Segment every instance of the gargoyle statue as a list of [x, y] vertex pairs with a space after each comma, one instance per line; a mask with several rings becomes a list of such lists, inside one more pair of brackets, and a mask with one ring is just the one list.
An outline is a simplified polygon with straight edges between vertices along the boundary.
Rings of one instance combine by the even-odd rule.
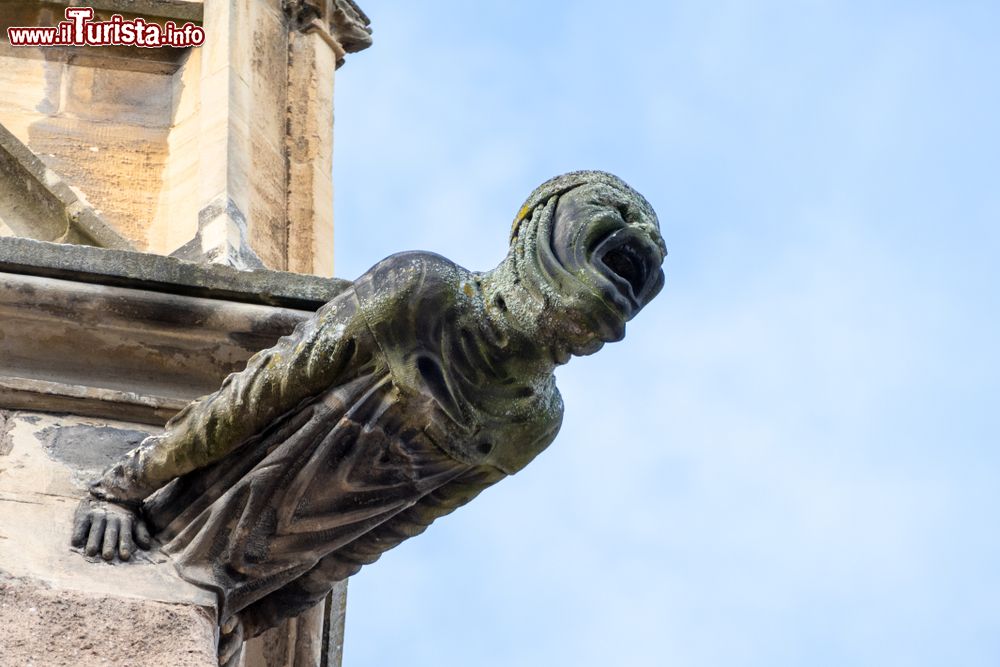
[[218, 391], [191, 403], [170, 421], [161, 435], [150, 436], [93, 482], [76, 515], [72, 543], [87, 554], [126, 560], [155, 535], [183, 578], [218, 593], [221, 664], [236, 664], [244, 641], [317, 603], [339, 582], [508, 475], [518, 472], [554, 440], [564, 410], [552, 371], [574, 355], [587, 355], [624, 336], [626, 324], [662, 289], [665, 249], [654, 210], [641, 195], [612, 174], [585, 171], [561, 175], [536, 188], [514, 219], [509, 253], [494, 271], [473, 273], [435, 254], [417, 251], [394, 255], [377, 264], [276, 345], [253, 356], [243, 371], [229, 376]]

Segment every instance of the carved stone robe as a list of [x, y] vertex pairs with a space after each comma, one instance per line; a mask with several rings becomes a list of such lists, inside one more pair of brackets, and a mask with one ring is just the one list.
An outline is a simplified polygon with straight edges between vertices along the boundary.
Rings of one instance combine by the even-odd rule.
[[477, 275], [430, 253], [403, 253], [382, 261], [273, 348], [254, 355], [243, 372], [230, 376], [219, 391], [191, 405], [170, 422], [164, 435], [149, 439], [125, 464], [109, 471], [102, 483], [120, 497], [146, 497], [145, 509], [183, 578], [219, 592], [222, 619], [238, 612], [258, 632], [314, 604], [332, 587], [407, 538], [420, 533], [436, 518], [471, 500], [484, 488], [521, 469], [553, 440], [561, 422], [562, 404], [549, 367], [527, 376], [489, 323]]

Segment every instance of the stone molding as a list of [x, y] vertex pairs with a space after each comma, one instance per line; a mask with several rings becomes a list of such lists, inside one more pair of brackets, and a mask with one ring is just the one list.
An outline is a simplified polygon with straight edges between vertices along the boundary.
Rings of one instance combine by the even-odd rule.
[[161, 425], [188, 401], [215, 390], [227, 374], [241, 369], [251, 354], [269, 346], [343, 288], [346, 282], [272, 271], [243, 272], [224, 266], [202, 265], [154, 255], [43, 243], [22, 239], [0, 239], [0, 320], [3, 324], [0, 340], [0, 405], [9, 408], [57, 412]]
[[70, 281], [245, 303], [251, 303], [314, 311], [349, 285], [347, 280], [269, 270], [243, 271], [223, 265], [207, 265], [154, 254], [43, 242], [26, 238], [0, 238], [0, 272], [62, 279]]
[[46, 166], [37, 155], [0, 123], [0, 178], [7, 195], [2, 203], [0, 213], [23, 212], [18, 221], [0, 216], [0, 222], [18, 226], [19, 235], [46, 241], [65, 243], [79, 243], [123, 250], [133, 250], [133, 245], [116, 231], [54, 171]]

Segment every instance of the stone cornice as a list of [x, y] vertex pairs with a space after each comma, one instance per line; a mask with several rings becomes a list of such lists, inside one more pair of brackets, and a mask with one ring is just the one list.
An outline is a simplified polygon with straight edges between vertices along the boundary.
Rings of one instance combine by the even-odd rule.
[[61, 245], [14, 238], [0, 238], [0, 408], [56, 412], [160, 425], [191, 400], [217, 389], [225, 375], [240, 370], [252, 354], [272, 345], [348, 284], [344, 281], [270, 271], [240, 272], [225, 266], [199, 265], [172, 258], [82, 246]]
[[127, 251], [35, 241], [30, 239], [9, 237], [0, 239], [0, 272], [61, 279], [77, 282], [119, 287], [212, 299], [277, 306], [313, 311], [351, 284], [344, 280], [268, 270], [241, 271], [224, 265], [200, 264], [171, 257]]

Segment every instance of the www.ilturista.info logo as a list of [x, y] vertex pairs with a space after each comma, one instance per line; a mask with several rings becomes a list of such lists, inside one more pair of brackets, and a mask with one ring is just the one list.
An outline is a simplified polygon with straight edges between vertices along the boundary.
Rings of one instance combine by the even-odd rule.
[[65, 20], [54, 27], [8, 27], [7, 32], [11, 46], [135, 46], [145, 48], [174, 47], [179, 48], [201, 46], [205, 39], [204, 29], [189, 22], [179, 27], [171, 20], [162, 25], [139, 18], [127, 20], [118, 14], [112, 15], [109, 21], [93, 21], [94, 9], [89, 7], [69, 7], [65, 9]]

